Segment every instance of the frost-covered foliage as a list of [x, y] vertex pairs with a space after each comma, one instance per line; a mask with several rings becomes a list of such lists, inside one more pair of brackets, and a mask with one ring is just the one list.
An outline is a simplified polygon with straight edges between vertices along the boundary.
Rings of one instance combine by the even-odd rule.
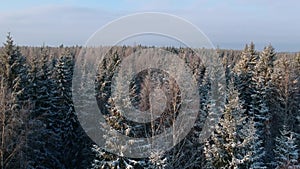
[[274, 150], [275, 154], [275, 159], [274, 163], [277, 168], [295, 169], [299, 169], [300, 168], [299, 155], [299, 149], [295, 142], [296, 140], [296, 133], [290, 131], [286, 125], [284, 125], [282, 130], [280, 131], [281, 135], [280, 136], [276, 138], [276, 146]]
[[[135, 159], [122, 156], [135, 150], [128, 147], [136, 142], [132, 139], [125, 145], [121, 145], [116, 138], [116, 132], [134, 138], [150, 137], [162, 132], [171, 126], [183, 104], [179, 98], [184, 94], [166, 71], [163, 78], [158, 72], [150, 74], [149, 79], [138, 76], [114, 87], [124, 87], [130, 95], [129, 103], [143, 110], [147, 110], [152, 103], [161, 102], [167, 102], [165, 117], [149, 123], [141, 124], [127, 120], [123, 112], [119, 110], [114, 102], [117, 98], [122, 98], [122, 93], [117, 93], [112, 96], [112, 78], [117, 71], [122, 58], [149, 47], [139, 45], [134, 47], [126, 46], [84, 48], [79, 46], [69, 47], [19, 47], [15, 45], [9, 34], [7, 40], [0, 49], [0, 144], [0, 168], [41, 168], [45, 169], [56, 168], [62, 169], [103, 168], [168, 168], [276, 168], [299, 168], [300, 124], [300, 87], [300, 53], [276, 53], [273, 47], [269, 45], [261, 52], [255, 50], [254, 43], [247, 45], [243, 51], [217, 49], [218, 57], [211, 57], [214, 50], [167, 47], [161, 49], [171, 52], [179, 56], [191, 71], [199, 88], [200, 106], [199, 114], [192, 128], [184, 139], [169, 150], [163, 150], [155, 147], [148, 158]], [[105, 117], [105, 125], [99, 124], [99, 128], [108, 130], [104, 136], [105, 140], [104, 147], [97, 146], [84, 131], [77, 119], [73, 105], [72, 92], [82, 93], [82, 98], [79, 103], [84, 114], [88, 116], [94, 108], [87, 100], [97, 99], [98, 105]], [[91, 77], [90, 70], [80, 70], [82, 74], [81, 79], [73, 79], [73, 67], [81, 51], [88, 55], [106, 56], [99, 68], [96, 77]], [[87, 79], [95, 79], [83, 85], [75, 82]], [[163, 91], [167, 97], [155, 97], [160, 95], [155, 95], [157, 91]], [[108, 151], [108, 147], [112, 150], [117, 150], [122, 153], [118, 155]], [[78, 91], [71, 91], [72, 85], [78, 85]], [[216, 61], [223, 64], [213, 64], [208, 67], [207, 63]], [[221, 82], [225, 77], [227, 92]], [[184, 76], [178, 71], [174, 79]], [[204, 126], [205, 122], [218, 125]], [[143, 148], [149, 148], [150, 144], [144, 144]], [[181, 69], [178, 65], [173, 65], [177, 70]], [[221, 94], [225, 94], [226, 100], [222, 99]], [[206, 141], [202, 139], [211, 136]], [[286, 127], [281, 130], [283, 123]], [[154, 84], [151, 80], [157, 80]], [[91, 68], [86, 64], [87, 69]]]
[[233, 83], [231, 83], [228, 92], [227, 103], [224, 112], [217, 125], [210, 139], [206, 141], [205, 148], [205, 156], [207, 160], [207, 168], [248, 168], [252, 160], [252, 151], [250, 150], [250, 146], [253, 142], [253, 136], [251, 125], [251, 121], [247, 121], [243, 115], [245, 110], [242, 106], [242, 103], [239, 99], [238, 93], [236, 89], [234, 89]]

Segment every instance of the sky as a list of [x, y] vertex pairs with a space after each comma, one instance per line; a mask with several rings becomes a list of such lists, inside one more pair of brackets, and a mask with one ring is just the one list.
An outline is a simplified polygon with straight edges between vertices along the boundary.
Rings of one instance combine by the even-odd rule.
[[277, 51], [284, 51], [295, 52], [300, 51], [300, 1], [296, 0], [228, 0], [224, 1], [218, 0], [91, 0], [87, 1], [77, 0], [28, 0], [24, 1], [16, 0], [0, 0], [0, 42], [4, 42], [8, 31], [11, 33], [17, 45], [40, 46], [44, 44], [51, 46], [68, 45], [84, 45], [91, 35], [106, 24], [123, 16], [139, 12], [160, 12], [172, 14], [183, 18], [197, 26], [211, 41], [217, 47], [229, 49], [242, 49], [246, 43], [254, 42], [259, 51], [271, 43]]

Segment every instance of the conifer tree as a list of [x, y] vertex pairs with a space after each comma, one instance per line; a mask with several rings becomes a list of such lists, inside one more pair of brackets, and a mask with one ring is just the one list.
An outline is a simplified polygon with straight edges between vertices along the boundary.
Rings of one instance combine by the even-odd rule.
[[34, 56], [32, 59], [32, 65], [28, 75], [30, 84], [28, 88], [28, 92], [29, 98], [32, 104], [32, 108], [30, 117], [29, 122], [30, 132], [28, 136], [27, 152], [28, 154], [28, 168], [65, 168], [61, 160], [60, 159], [62, 155], [60, 155], [61, 145], [58, 133], [56, 130], [53, 130], [53, 126], [55, 126], [55, 119], [54, 121], [55, 113], [51, 109], [52, 104], [51, 96], [52, 86], [53, 84], [49, 76], [48, 63], [47, 59], [49, 55], [46, 49], [42, 48], [40, 55], [41, 57], [39, 61], [38, 56]]
[[253, 140], [252, 144], [250, 148], [250, 150], [252, 153], [250, 169], [266, 169], [267, 167], [264, 160], [265, 154], [265, 148], [263, 146], [263, 140], [261, 139], [259, 134], [257, 134], [257, 131], [253, 123], [252, 130], [253, 136]]
[[212, 135], [210, 140], [207, 141], [205, 147], [205, 154], [207, 161], [207, 168], [249, 168], [251, 161], [252, 153], [250, 150], [250, 146], [253, 142], [253, 137], [249, 122], [248, 123], [245, 117], [243, 117], [245, 109], [243, 109], [242, 105], [242, 101], [239, 100], [238, 92], [233, 86], [233, 82], [231, 82], [228, 92], [227, 104], [226, 104], [224, 112]]
[[288, 129], [286, 125], [283, 125], [283, 129], [280, 131], [281, 135], [280, 136], [276, 138], [276, 147], [274, 151], [275, 153], [275, 159], [274, 163], [277, 168], [289, 168], [298, 169], [300, 168], [299, 157], [299, 149], [295, 142], [296, 140], [296, 133], [293, 132]]
[[269, 124], [269, 119], [270, 121], [271, 115], [269, 110], [271, 107], [271, 98], [272, 92], [274, 95], [274, 89], [271, 82], [271, 78], [273, 71], [275, 56], [274, 48], [270, 45], [266, 47], [265, 48], [261, 54], [259, 59], [257, 65], [255, 65], [255, 70], [253, 78], [252, 78], [255, 83], [253, 94], [251, 95], [252, 99], [251, 106], [251, 112], [254, 116], [254, 118], [255, 122], [260, 123], [261, 127], [261, 131], [266, 131], [265, 133], [261, 133], [261, 134], [266, 136], [270, 134], [270, 126], [266, 126], [264, 125]]
[[20, 52], [19, 47], [15, 45], [10, 33], [8, 33], [6, 42], [4, 45], [4, 47], [0, 56], [0, 63], [1, 65], [0, 72], [5, 80], [3, 82], [7, 84], [7, 89], [12, 92], [13, 98], [13, 107], [11, 108], [21, 108], [24, 101], [26, 100], [24, 92], [26, 91], [27, 79], [27, 68], [26, 59]]
[[51, 126], [51, 130], [58, 134], [58, 140], [56, 151], [60, 153], [59, 157], [61, 161], [66, 167], [74, 166], [75, 160], [74, 162], [74, 157], [75, 153], [73, 152], [73, 148], [75, 148], [75, 127], [77, 123], [72, 101], [72, 95], [71, 90], [72, 84], [73, 66], [74, 66], [72, 54], [68, 51], [65, 51], [60, 57], [57, 62], [54, 69], [53, 78], [55, 86], [54, 87], [54, 91], [51, 95], [52, 99], [52, 109], [51, 107], [52, 115], [48, 118], [54, 121], [50, 123], [54, 125]]
[[24, 154], [24, 146], [25, 148], [27, 130], [26, 130], [28, 110], [27, 107], [25, 109], [25, 96], [24, 92], [26, 89], [26, 77], [27, 69], [25, 57], [22, 56], [18, 47], [14, 43], [10, 34], [8, 34], [6, 43], [5, 43], [1, 54], [0, 55], [0, 68], [1, 102], [1, 118], [0, 116], [1, 126], [1, 164], [0, 164], [2, 168], [21, 168], [25, 167]]
[[250, 111], [251, 107], [252, 98], [251, 97], [255, 89], [254, 86], [255, 86], [255, 82], [253, 80], [255, 66], [257, 62], [258, 58], [258, 54], [255, 50], [255, 46], [253, 42], [249, 45], [250, 46], [246, 45], [245, 48], [242, 53], [240, 61], [237, 64], [234, 69], [234, 70], [236, 74], [236, 85], [240, 94], [240, 99], [245, 102], [244, 103], [244, 108], [246, 109], [245, 113], [248, 115], [252, 115]]
[[[274, 124], [273, 122], [273, 127], [280, 128], [284, 123], [289, 124], [289, 127], [294, 131], [298, 133], [300, 128], [296, 124], [296, 118], [299, 114], [299, 103], [300, 99], [299, 90], [299, 73], [297, 76], [296, 68], [297, 63], [295, 55], [292, 59], [287, 55], [283, 55], [276, 63], [274, 73], [272, 77], [272, 81], [274, 85], [276, 93], [274, 102], [275, 103], [271, 105], [274, 107], [274, 113], [276, 113], [276, 116], [273, 116]], [[272, 137], [276, 137], [280, 135], [277, 131]], [[286, 120], [286, 122], [283, 121]]]

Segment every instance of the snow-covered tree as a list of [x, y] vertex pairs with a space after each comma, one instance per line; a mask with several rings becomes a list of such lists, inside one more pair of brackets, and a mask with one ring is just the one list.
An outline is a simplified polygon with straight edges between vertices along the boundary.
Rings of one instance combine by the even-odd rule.
[[272, 103], [271, 99], [275, 89], [273, 87], [271, 81], [271, 77], [273, 72], [274, 62], [276, 54], [275, 55], [274, 48], [269, 44], [261, 53], [259, 59], [254, 67], [254, 70], [252, 80], [254, 82], [253, 89], [254, 89], [251, 95], [250, 112], [253, 116], [254, 120], [254, 124], [256, 129], [257, 138], [266, 152], [265, 154], [258, 159], [259, 161], [263, 160], [265, 163], [271, 160], [267, 158], [268, 155], [272, 157], [272, 143], [270, 121], [271, 117], [270, 108], [270, 104]]
[[26, 75], [27, 73], [27, 66], [25, 57], [21, 55], [19, 48], [15, 45], [9, 33], [6, 42], [0, 55], [0, 66], [1, 104], [1, 112], [0, 116], [1, 122], [1, 164], [0, 164], [2, 168], [22, 168], [25, 166], [24, 157], [24, 150], [26, 139], [27, 130], [26, 130], [28, 111], [27, 107], [25, 107], [26, 99], [24, 91], [26, 91], [27, 79]]
[[283, 125], [283, 128], [280, 133], [282, 134], [280, 136], [276, 138], [276, 148], [274, 149], [275, 155], [275, 159], [274, 163], [277, 168], [290, 169], [300, 169], [299, 154], [299, 149], [295, 142], [296, 140], [296, 133], [290, 131], [286, 125]]
[[5, 79], [3, 82], [7, 84], [7, 89], [12, 92], [13, 98], [13, 102], [12, 104], [13, 108], [20, 108], [23, 106], [23, 102], [26, 100], [24, 92], [26, 91], [27, 79], [27, 68], [26, 59], [21, 53], [19, 47], [15, 45], [10, 33], [7, 36], [7, 39], [5, 44], [4, 42], [4, 47], [0, 55], [0, 59], [1, 69], [0, 67], [1, 78]]
[[58, 145], [62, 148], [56, 150], [61, 153], [60, 159], [65, 166], [68, 167], [74, 166], [76, 162], [73, 158], [76, 158], [76, 154], [74, 151], [76, 146], [75, 139], [76, 141], [76, 136], [75, 132], [77, 124], [77, 119], [74, 111], [72, 99], [72, 93], [71, 89], [72, 85], [72, 79], [73, 73], [74, 59], [70, 51], [67, 50], [62, 53], [57, 62], [55, 66], [55, 72], [53, 73], [53, 77], [55, 85], [54, 91], [52, 94], [52, 104], [53, 104], [51, 109], [52, 113], [52, 117], [48, 117], [54, 121], [50, 123], [54, 125], [49, 127], [59, 135], [59, 141]]
[[252, 129], [250, 123], [252, 121], [247, 121], [244, 114], [245, 110], [242, 105], [242, 101], [239, 100], [239, 96], [238, 92], [234, 87], [232, 82], [228, 90], [227, 103], [224, 112], [217, 125], [210, 139], [206, 141], [205, 148], [205, 154], [207, 161], [207, 168], [249, 168], [251, 161], [252, 153], [250, 147], [253, 141]]
[[[297, 125], [297, 121], [296, 118], [299, 114], [299, 105], [300, 99], [299, 90], [300, 92], [299, 86], [300, 82], [299, 77], [299, 71], [297, 74], [297, 64], [299, 64], [296, 57], [292, 55], [288, 56], [289, 55], [282, 55], [277, 61], [273, 71], [275, 71], [272, 77], [272, 81], [276, 90], [275, 95], [274, 100], [272, 105], [275, 116], [273, 118], [272, 128], [276, 128], [279, 129], [284, 123], [289, 124], [289, 126], [294, 132], [299, 133], [300, 129]], [[273, 136], [275, 138], [281, 134], [277, 131]], [[300, 142], [297, 139], [298, 146]]]
[[50, 77], [50, 71], [48, 68], [48, 59], [49, 55], [46, 49], [42, 49], [40, 54], [41, 58], [35, 56], [32, 58], [31, 67], [28, 74], [29, 80], [29, 84], [27, 92], [32, 105], [32, 107], [28, 124], [29, 128], [28, 139], [26, 150], [28, 154], [27, 157], [28, 162], [27, 164], [27, 168], [64, 168], [64, 167], [60, 158], [62, 155], [60, 154], [62, 143], [61, 145], [59, 134], [57, 131], [53, 130], [53, 126], [55, 125], [54, 117], [56, 117], [55, 112], [51, 110], [51, 108], [53, 103], [51, 98], [54, 84]]
[[1, 62], [1, 71], [2, 78], [6, 79], [7, 80], [3, 81], [7, 83], [8, 88], [12, 88], [14, 79], [17, 77], [19, 71], [17, 66], [18, 62], [22, 56], [21, 55], [19, 48], [15, 45], [10, 33], [7, 36], [6, 43], [4, 43], [4, 47], [0, 56]]
[[[262, 99], [260, 100], [261, 99], [257, 100], [257, 105], [253, 104], [250, 106], [252, 106], [251, 111], [255, 112], [254, 115], [253, 119], [254, 123], [254, 127], [253, 130], [255, 131], [254, 136], [254, 140], [252, 148], [253, 154], [253, 160], [252, 158], [253, 163], [252, 168], [266, 168], [266, 153], [265, 142], [267, 137], [270, 133], [269, 134], [269, 129], [267, 125], [270, 118], [269, 111], [269, 110], [265, 103], [265, 100]], [[252, 98], [256, 98], [258, 97], [254, 97]], [[252, 96], [255, 95], [254, 93]]]
[[265, 149], [263, 146], [263, 141], [257, 131], [257, 130], [254, 123], [253, 125], [252, 123], [251, 128], [252, 134], [253, 136], [252, 143], [250, 147], [251, 154], [251, 162], [250, 169], [266, 169], [267, 167], [264, 160], [266, 153]]
[[27, 126], [27, 119], [29, 112], [29, 107], [22, 107], [18, 109], [14, 109], [12, 106], [13, 98], [12, 94], [10, 93], [5, 84], [8, 84], [3, 82], [4, 79], [1, 79], [0, 84], [0, 124], [1, 128], [0, 129], [0, 169], [11, 168], [25, 168], [27, 163], [27, 153], [25, 148], [27, 141], [26, 137], [28, 133]]
[[235, 65], [234, 71], [236, 74], [236, 78], [235, 83], [240, 94], [240, 99], [245, 102], [244, 103], [244, 108], [246, 109], [245, 113], [249, 115], [251, 115], [250, 108], [251, 110], [251, 103], [252, 99], [251, 96], [253, 93], [255, 89], [254, 90], [255, 83], [253, 80], [255, 65], [257, 64], [258, 56], [257, 52], [256, 52], [254, 43], [249, 44], [251, 45], [246, 45], [244, 50], [243, 50], [240, 61]]

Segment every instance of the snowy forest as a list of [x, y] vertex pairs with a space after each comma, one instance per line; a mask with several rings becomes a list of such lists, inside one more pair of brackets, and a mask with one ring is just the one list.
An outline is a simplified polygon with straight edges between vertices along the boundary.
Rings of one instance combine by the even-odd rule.
[[[9, 33], [7, 38], [0, 50], [0, 133], [0, 163], [1, 169], [16, 169], [20, 168], [33, 169], [124, 169], [154, 168], [179, 169], [189, 168], [220, 169], [258, 169], [262, 168], [295, 169], [300, 168], [300, 75], [300, 53], [277, 52], [270, 44], [261, 51], [255, 50], [255, 44], [251, 42], [242, 50], [216, 49], [220, 61], [225, 71], [226, 86], [223, 90], [226, 94], [223, 103], [222, 114], [210, 135], [204, 142], [199, 141], [205, 117], [214, 112], [213, 108], [215, 103], [211, 96], [211, 85], [219, 79], [210, 79], [205, 65], [201, 60], [197, 59], [195, 51], [203, 55], [210, 55], [211, 49], [193, 49], [177, 47], [160, 47], [164, 50], [174, 53], [182, 58], [192, 71], [197, 83], [200, 99], [200, 107], [199, 114], [192, 129], [184, 139], [170, 150], [154, 151], [149, 158], [129, 158], [116, 155], [105, 150], [97, 145], [85, 132], [79, 122], [74, 107], [72, 97], [72, 85], [74, 66], [78, 55], [84, 47], [78, 46], [66, 47], [62, 45], [58, 47], [43, 46], [39, 47], [17, 46]], [[114, 106], [113, 99], [110, 92], [113, 73], [123, 58], [140, 49], [152, 47], [138, 45], [136, 46], [114, 46], [109, 51], [109, 57], [105, 57], [97, 72], [94, 85], [96, 98], [100, 109], [105, 112], [106, 122], [115, 130], [132, 137], [147, 137], [161, 132], [160, 125], [168, 126], [172, 125], [172, 117], [176, 115], [180, 102], [178, 86], [169, 84], [168, 90], [171, 94], [166, 97], [170, 100], [167, 105], [165, 117], [151, 125], [147, 123], [143, 125], [127, 124], [126, 120]], [[132, 94], [132, 103], [145, 110], [149, 105], [149, 92], [147, 92], [147, 80], [141, 78], [129, 87]], [[97, 47], [85, 49], [90, 52], [100, 51], [108, 47]], [[109, 142], [113, 145], [113, 135]], [[87, 89], [83, 88], [82, 93]]]

